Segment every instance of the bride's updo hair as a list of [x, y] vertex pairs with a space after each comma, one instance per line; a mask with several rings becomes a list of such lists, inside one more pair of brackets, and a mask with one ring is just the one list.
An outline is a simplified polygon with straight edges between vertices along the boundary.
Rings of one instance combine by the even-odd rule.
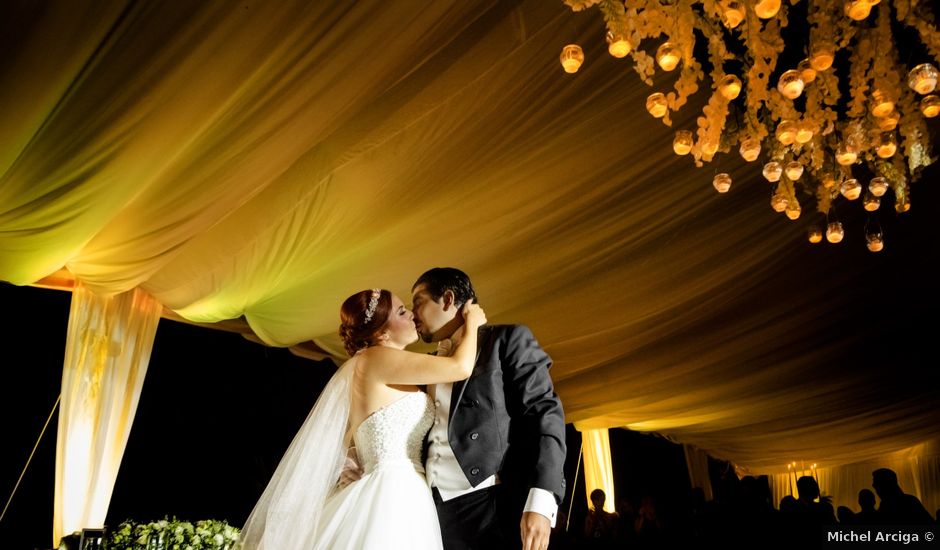
[[379, 335], [387, 322], [391, 307], [391, 293], [387, 290], [380, 290], [370, 318], [368, 314], [374, 291], [370, 289], [359, 292], [346, 299], [341, 307], [341, 322], [339, 333], [347, 353], [351, 356], [357, 352], [377, 343]]

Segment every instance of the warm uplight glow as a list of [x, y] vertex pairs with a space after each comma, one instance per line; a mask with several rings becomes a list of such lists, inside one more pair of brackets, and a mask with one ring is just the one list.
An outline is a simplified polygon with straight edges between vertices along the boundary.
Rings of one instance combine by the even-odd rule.
[[866, 235], [866, 240], [867, 248], [872, 252], [880, 252], [884, 247], [884, 242], [883, 235], [879, 232], [877, 233], [870, 233]]
[[571, 44], [564, 47], [560, 56], [560, 61], [566, 73], [575, 73], [578, 71], [584, 60], [584, 55], [581, 47], [575, 44]]
[[586, 494], [590, 508], [590, 493], [598, 488], [604, 491], [606, 497], [604, 509], [613, 513], [616, 501], [614, 487], [609, 439], [609, 431], [605, 429], [592, 429], [590, 430], [581, 430], [583, 450], [583, 463]]
[[789, 201], [786, 196], [778, 192], [772, 196], [771, 201], [771, 206], [774, 211], [779, 213], [785, 211], [788, 205]]
[[863, 206], [866, 211], [872, 212], [877, 211], [880, 206], [880, 199], [870, 193], [866, 193], [866, 194], [863, 200]]

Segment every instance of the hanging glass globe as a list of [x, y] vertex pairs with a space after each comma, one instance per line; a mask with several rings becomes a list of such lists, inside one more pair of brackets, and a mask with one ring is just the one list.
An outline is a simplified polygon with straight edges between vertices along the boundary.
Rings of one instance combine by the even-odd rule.
[[730, 29], [736, 28], [746, 18], [744, 5], [740, 2], [735, 0], [725, 0], [722, 14], [723, 16], [723, 23]]
[[732, 181], [730, 175], [726, 173], [720, 173], [716, 174], [713, 180], [713, 185], [719, 193], [725, 193], [729, 191], [731, 186]]
[[761, 145], [759, 140], [755, 138], [748, 138], [743, 141], [740, 146], [739, 151], [740, 154], [745, 161], [751, 162], [757, 159], [761, 150]]
[[774, 211], [779, 213], [785, 211], [789, 203], [789, 201], [786, 196], [778, 192], [773, 195], [771, 199], [771, 206]]
[[693, 135], [691, 131], [687, 130], [680, 130], [676, 132], [673, 144], [674, 152], [678, 155], [685, 155], [690, 152], [693, 144]]
[[808, 231], [808, 239], [810, 243], [816, 244], [821, 242], [823, 237], [823, 233], [821, 228], [814, 225]]
[[755, 12], [760, 19], [768, 19], [774, 17], [779, 12], [781, 5], [781, 0], [758, 0], [753, 6]]
[[870, 102], [870, 108], [873, 116], [880, 118], [886, 116], [894, 111], [895, 105], [894, 101], [890, 99], [886, 93], [881, 90], [875, 90], [872, 94]]
[[877, 211], [880, 206], [880, 199], [870, 193], [866, 193], [866, 194], [863, 200], [863, 206], [866, 211], [872, 212]]
[[837, 151], [835, 156], [838, 164], [846, 166], [856, 163], [858, 157], [857, 148], [847, 143], [843, 143]]
[[844, 231], [841, 222], [835, 221], [829, 223], [827, 227], [826, 233], [826, 237], [829, 242], [834, 244], [842, 241], [844, 236]]
[[863, 188], [856, 178], [850, 178], [843, 181], [839, 191], [847, 200], [854, 200], [858, 199]]
[[732, 100], [738, 97], [742, 87], [742, 82], [735, 74], [726, 74], [721, 80], [719, 84], [719, 91], [726, 100]]
[[606, 40], [608, 44], [608, 50], [611, 55], [616, 58], [624, 58], [629, 54], [632, 48], [630, 44], [624, 36], [608, 31], [606, 35]]
[[560, 56], [560, 60], [566, 73], [575, 73], [578, 71], [584, 60], [584, 56], [581, 47], [575, 44], [569, 44], [564, 47]]
[[879, 176], [872, 179], [869, 184], [869, 190], [873, 196], [878, 197], [883, 196], [886, 192], [888, 188], [888, 183], [886, 177]]
[[900, 114], [895, 110], [886, 116], [881, 118], [877, 118], [875, 122], [876, 122], [880, 130], [884, 132], [889, 132], [894, 130], [897, 126], [900, 118]]
[[867, 18], [870, 14], [872, 5], [867, 0], [850, 0], [845, 3], [845, 14], [850, 18], [856, 21], [861, 21]]
[[783, 168], [781, 164], [775, 161], [772, 161], [765, 164], [762, 172], [764, 176], [769, 182], [773, 183], [779, 181], [783, 172]]
[[920, 101], [920, 109], [923, 115], [928, 118], [936, 117], [940, 112], [940, 97], [933, 95], [927, 95]]
[[799, 179], [802, 175], [804, 171], [803, 165], [797, 161], [790, 161], [786, 166], [785, 171], [789, 179], [795, 181]]
[[897, 149], [897, 141], [895, 135], [892, 133], [885, 132], [880, 135], [878, 141], [876, 148], [876, 153], [879, 158], [889, 158], [893, 156]]
[[647, 99], [646, 106], [649, 113], [656, 118], [661, 118], [665, 116], [668, 110], [667, 100], [664, 94], [659, 92], [651, 94]]
[[833, 64], [836, 50], [834, 43], [827, 41], [821, 41], [813, 43], [810, 57], [810, 61], [813, 68], [817, 71], [824, 71], [830, 68]]
[[931, 93], [935, 90], [938, 78], [938, 72], [936, 68], [929, 63], [924, 63], [913, 68], [908, 75], [908, 81], [909, 87], [919, 94], [923, 95]]
[[793, 70], [788, 70], [781, 75], [777, 86], [780, 93], [789, 99], [793, 100], [800, 96], [804, 88], [804, 84], [799, 71]]
[[675, 69], [681, 58], [680, 49], [673, 42], [665, 42], [657, 49], [656, 59], [659, 66], [665, 71], [671, 71]]
[[817, 75], [817, 71], [813, 67], [809, 59], [805, 59], [797, 65], [797, 69], [800, 73], [801, 79], [803, 80], [804, 84], [808, 84], [814, 81]]
[[896, 212], [900, 213], [904, 213], [910, 210], [910, 206], [911, 207], [909, 198], [905, 195], [900, 195], [896, 197], [895, 208]]
[[795, 142], [802, 144], [807, 143], [812, 140], [814, 133], [814, 129], [811, 121], [807, 120], [803, 120], [797, 124], [797, 128], [795, 136]]
[[884, 249], [884, 241], [882, 233], [878, 232], [874, 232], [866, 235], [866, 241], [868, 250], [872, 252], [878, 252]]
[[795, 220], [799, 218], [801, 213], [801, 208], [798, 202], [794, 200], [795, 201], [790, 201], [785, 211], [786, 216], [791, 220]]
[[795, 141], [797, 130], [797, 125], [794, 121], [788, 120], [782, 120], [778, 125], [776, 129], [775, 135], [778, 141], [783, 145], [791, 145]]

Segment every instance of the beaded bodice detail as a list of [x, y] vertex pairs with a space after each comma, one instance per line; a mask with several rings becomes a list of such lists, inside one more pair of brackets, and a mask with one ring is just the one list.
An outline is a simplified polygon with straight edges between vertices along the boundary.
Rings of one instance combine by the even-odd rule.
[[365, 472], [370, 472], [385, 463], [399, 463], [409, 461], [422, 470], [421, 456], [424, 439], [434, 420], [434, 404], [428, 395], [418, 390], [374, 412], [357, 428], [354, 438], [358, 457]]

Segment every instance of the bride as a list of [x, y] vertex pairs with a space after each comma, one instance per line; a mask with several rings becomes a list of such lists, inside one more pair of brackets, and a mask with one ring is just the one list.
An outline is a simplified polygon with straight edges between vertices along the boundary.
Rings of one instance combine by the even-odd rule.
[[[468, 378], [473, 368], [477, 344], [477, 329], [487, 321], [481, 306], [468, 302], [462, 310], [465, 321], [460, 344], [451, 357], [439, 357], [403, 350], [418, 338], [412, 314], [398, 297], [387, 290], [371, 289], [353, 295], [342, 304], [340, 334], [351, 357], [333, 376], [282, 459], [276, 471], [241, 532], [239, 547], [248, 550], [280, 550], [397, 548], [440, 549], [442, 544], [436, 509], [424, 475], [421, 454], [424, 438], [433, 423], [434, 404], [418, 385], [452, 382]], [[348, 447], [354, 446], [364, 473], [361, 479], [341, 488], [337, 486]]]

